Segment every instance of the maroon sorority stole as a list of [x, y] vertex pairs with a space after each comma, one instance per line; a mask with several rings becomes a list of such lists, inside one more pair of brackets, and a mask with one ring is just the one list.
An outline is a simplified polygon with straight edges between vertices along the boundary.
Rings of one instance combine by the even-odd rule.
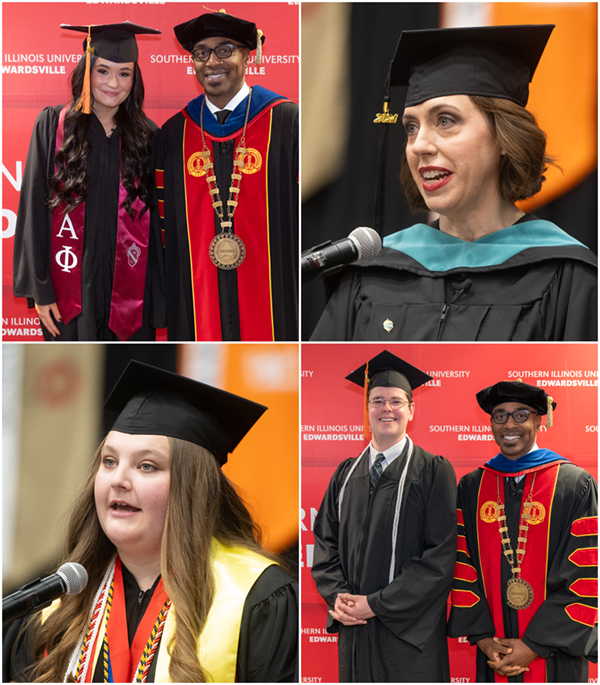
[[[532, 618], [546, 598], [546, 580], [548, 565], [548, 549], [552, 507], [559, 467], [556, 462], [525, 471], [523, 502], [522, 508], [530, 491], [533, 479], [536, 474], [529, 515], [529, 529], [521, 569], [521, 577], [530, 584], [533, 590], [533, 600], [529, 606], [518, 610], [518, 626], [519, 638], [523, 637]], [[504, 505], [504, 477], [508, 475], [485, 466], [480, 485], [477, 506], [477, 530], [480, 565], [485, 594], [498, 637], [504, 637], [503, 608], [506, 600], [500, 572], [503, 553], [497, 517], [498, 477], [500, 478], [500, 500]], [[523, 675], [525, 682], [546, 682], [546, 661], [537, 656]], [[509, 534], [513, 549], [517, 548], [517, 537], [521, 532], [510, 530]], [[495, 682], [508, 682], [506, 677], [495, 674]], [[522, 475], [518, 473], [509, 475]]]
[[[247, 123], [246, 138], [246, 151], [241, 169], [242, 177], [234, 221], [234, 230], [246, 246], [246, 258], [237, 268], [240, 333], [241, 340], [274, 341], [274, 328], [272, 302], [268, 169], [273, 107], [282, 101], [275, 101]], [[219, 301], [218, 268], [209, 257], [210, 245], [215, 236], [215, 213], [208, 187], [202, 159], [203, 142], [200, 128], [184, 110], [183, 161], [184, 168], [186, 221], [188, 229], [190, 268], [192, 276], [195, 340], [218, 341], [222, 340]], [[210, 149], [213, 141], [220, 143], [232, 138], [239, 144], [243, 128], [233, 134], [223, 138], [214, 136], [203, 130]], [[221, 188], [220, 192], [222, 201], [228, 200], [229, 188]], [[211, 160], [215, 154], [211, 148]]]
[[[142, 658], [147, 658], [149, 650], [148, 643], [156, 622], [168, 599], [162, 578], [160, 580], [143, 617], [138, 626], [130, 649], [127, 623], [124, 585], [120, 558], [117, 557], [115, 565], [113, 595], [106, 632], [106, 639], [108, 643], [108, 663], [104, 666], [105, 674], [105, 682], [132, 682]], [[87, 673], [86, 682], [91, 682], [95, 668], [90, 667]], [[103, 650], [100, 651], [99, 660], [104, 658]]]
[[[140, 216], [145, 206], [138, 196], [132, 204], [135, 218], [131, 218], [123, 207], [128, 193], [120, 181], [118, 220], [109, 327], [120, 340], [128, 340], [134, 332], [141, 327], [148, 252], [150, 219], [149, 210]], [[85, 201], [81, 203], [67, 214], [64, 203], [53, 212], [51, 242], [51, 279], [55, 292], [56, 300], [63, 322], [67, 324], [82, 312], [82, 269], [85, 215]], [[56, 137], [56, 153], [62, 147], [64, 136], [64, 120], [68, 109], [68, 105], [61, 110]]]

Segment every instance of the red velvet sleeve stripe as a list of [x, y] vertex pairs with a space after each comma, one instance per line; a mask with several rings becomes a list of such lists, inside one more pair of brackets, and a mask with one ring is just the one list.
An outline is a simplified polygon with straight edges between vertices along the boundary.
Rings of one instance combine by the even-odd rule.
[[453, 589], [451, 593], [451, 601], [453, 607], [462, 608], [470, 608], [476, 605], [481, 600], [476, 594], [471, 591], [465, 590], [457, 590]]
[[164, 170], [156, 169], [155, 170], [155, 174], [156, 184], [157, 188], [162, 189], [164, 188]]
[[595, 548], [580, 548], [574, 551], [567, 559], [577, 566], [586, 567], [597, 566], [598, 556], [598, 550], [596, 546]]
[[597, 621], [597, 609], [581, 603], [573, 603], [564, 608], [570, 619], [588, 626], [593, 627]]
[[456, 562], [455, 566], [454, 575], [455, 579], [464, 581], [469, 582], [475, 582], [477, 579], [477, 574], [476, 570], [472, 565], [461, 562]]
[[593, 517], [588, 517], [577, 519], [572, 523], [571, 530], [571, 535], [578, 537], [578, 536], [597, 535], [598, 533], [598, 522], [597, 515]]
[[594, 578], [579, 578], [569, 585], [569, 590], [580, 597], [598, 597], [598, 581]]
[[461, 509], [457, 509], [457, 523], [464, 526], [464, 518], [463, 513]]

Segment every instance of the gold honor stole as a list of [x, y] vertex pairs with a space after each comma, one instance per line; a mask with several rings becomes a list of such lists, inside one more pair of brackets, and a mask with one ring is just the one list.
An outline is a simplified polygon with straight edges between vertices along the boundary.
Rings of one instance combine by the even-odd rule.
[[[246, 257], [237, 270], [240, 330], [241, 340], [274, 341], [274, 328], [272, 302], [268, 170], [273, 107], [282, 101], [278, 100], [270, 104], [248, 123], [246, 134], [246, 153], [243, 158], [242, 177], [234, 219], [234, 230], [246, 246]], [[215, 215], [203, 165], [201, 129], [184, 110], [183, 160], [186, 218], [188, 237], [196, 340], [218, 341], [222, 339], [221, 330], [218, 282], [218, 268], [209, 257], [210, 242], [215, 236]], [[214, 163], [213, 141], [220, 143], [235, 137], [235, 146], [239, 145], [242, 132], [242, 127], [232, 136], [222, 138], [210, 135], [205, 128], [204, 133]], [[229, 193], [229, 187], [218, 189], [225, 208]]]
[[[523, 637], [532, 618], [546, 598], [546, 580], [548, 565], [548, 549], [552, 507], [559, 467], [559, 464], [549, 464], [535, 470], [537, 475], [530, 514], [528, 538], [520, 576], [530, 584], [534, 593], [533, 602], [529, 607], [518, 611], [519, 638]], [[497, 494], [497, 477], [501, 477], [500, 498], [504, 504], [504, 478], [507, 474], [484, 467], [477, 501], [477, 532], [479, 556], [483, 588], [498, 637], [504, 637], [503, 608], [506, 601], [506, 589], [501, 580], [501, 560], [503, 555], [496, 508]], [[530, 670], [523, 673], [525, 682], [547, 682], [546, 661], [538, 656], [529, 666]], [[534, 470], [529, 470], [524, 479], [524, 494], [530, 491]], [[508, 531], [514, 551], [517, 545], [517, 531]], [[496, 675], [495, 682], [507, 682], [507, 677]]]
[[[214, 599], [203, 631], [198, 641], [198, 651], [200, 662], [212, 682], [235, 682], [239, 638], [243, 611], [246, 598], [253, 585], [264, 570], [275, 563], [259, 554], [241, 547], [227, 547], [213, 539], [211, 552], [215, 587]], [[155, 682], [171, 682], [168, 674], [169, 660], [167, 645], [174, 635], [176, 615], [172, 607], [167, 619], [159, 650], [155, 678]]]

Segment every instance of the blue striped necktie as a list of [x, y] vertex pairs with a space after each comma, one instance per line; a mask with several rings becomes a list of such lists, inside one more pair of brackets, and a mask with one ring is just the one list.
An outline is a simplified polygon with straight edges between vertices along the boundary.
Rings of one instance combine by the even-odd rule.
[[382, 453], [378, 453], [375, 460], [369, 471], [371, 482], [374, 487], [383, 472], [381, 464], [385, 457]]

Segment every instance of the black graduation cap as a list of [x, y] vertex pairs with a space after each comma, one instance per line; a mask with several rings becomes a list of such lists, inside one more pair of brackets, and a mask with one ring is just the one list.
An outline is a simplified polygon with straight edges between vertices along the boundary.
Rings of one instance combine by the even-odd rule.
[[522, 403], [534, 409], [542, 416], [548, 414], [547, 427], [552, 426], [552, 412], [557, 406], [555, 401], [541, 388], [530, 385], [521, 381], [501, 381], [478, 392], [476, 396], [479, 405], [486, 413], [491, 414], [496, 406], [505, 402], [515, 402]]
[[365, 387], [365, 372], [368, 376], [368, 387], [396, 387], [404, 390], [412, 398], [412, 391], [432, 379], [430, 376], [390, 352], [384, 350], [347, 376], [346, 379], [362, 387]]
[[262, 405], [225, 391], [166, 370], [135, 361], [130, 362], [111, 392], [103, 406], [120, 413], [111, 430], [131, 434], [161, 435], [178, 438], [192, 442], [208, 449], [222, 465], [226, 463], [228, 453], [233, 451], [250, 429], [268, 408]]
[[439, 96], [460, 94], [501, 98], [511, 100], [524, 107], [528, 103], [529, 85], [554, 26], [550, 25], [509, 25], [460, 28], [413, 30], [402, 32], [390, 70], [390, 86], [409, 85], [405, 106], [409, 107]]
[[174, 27], [174, 32], [178, 41], [187, 51], [192, 52], [195, 46], [199, 41], [209, 37], [224, 37], [237, 41], [250, 50], [260, 49], [265, 40], [265, 36], [257, 29], [255, 24], [226, 13], [224, 9], [217, 12], [204, 14]]
[[[121, 23], [98, 25], [75, 26], [67, 24], [61, 24], [61, 28], [85, 33], [91, 36], [90, 44], [93, 51], [97, 56], [115, 63], [137, 62], [139, 54], [137, 42], [135, 36], [141, 34], [161, 34], [160, 30], [139, 25], [126, 21]], [[87, 47], [87, 38], [83, 43], [84, 52]]]

